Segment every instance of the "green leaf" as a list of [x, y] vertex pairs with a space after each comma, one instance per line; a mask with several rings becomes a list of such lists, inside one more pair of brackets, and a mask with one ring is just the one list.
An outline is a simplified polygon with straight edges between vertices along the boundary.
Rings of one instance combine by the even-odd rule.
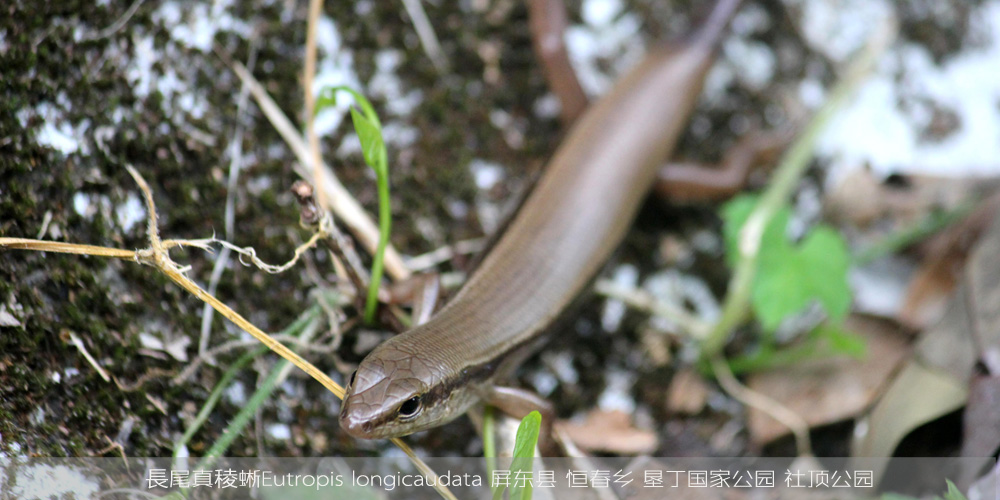
[[948, 490], [944, 496], [944, 500], [967, 500], [966, 496], [961, 492], [951, 480], [946, 479]]
[[[523, 418], [516, 433], [511, 472], [511, 479], [512, 483], [510, 500], [530, 500], [532, 495], [532, 488], [530, 482], [532, 475], [534, 454], [540, 431], [541, 423], [541, 414], [537, 411], [533, 411]], [[529, 478], [522, 487], [516, 479], [518, 476]]]
[[[797, 247], [792, 245], [782, 236], [779, 243], [765, 231], [765, 240], [762, 244], [758, 272], [754, 282], [751, 301], [756, 315], [766, 330], [774, 330], [786, 318], [801, 311], [813, 301], [817, 301], [833, 321], [841, 321], [850, 309], [851, 295], [847, 280], [850, 258], [845, 244], [840, 235], [825, 225], [813, 229]], [[787, 217], [783, 222], [787, 226]]]
[[[842, 319], [849, 310], [851, 299], [847, 278], [850, 260], [846, 245], [840, 235], [828, 226], [820, 225], [812, 229], [797, 247], [788, 240], [786, 232], [791, 215], [790, 209], [783, 207], [775, 213], [761, 236], [757, 271], [754, 278], [751, 302], [755, 313], [765, 330], [774, 330], [786, 318], [801, 311], [813, 301], [817, 301], [834, 321]], [[740, 195], [721, 207], [720, 214], [724, 222], [723, 235], [727, 261], [731, 266], [738, 261], [740, 232], [760, 199], [755, 195]]]
[[386, 153], [383, 139], [380, 128], [367, 118], [355, 108], [351, 108], [351, 112], [352, 120], [360, 142], [365, 162], [380, 174], [385, 162]]
[[321, 91], [315, 102], [313, 116], [317, 115], [322, 111], [326, 109], [337, 105], [336, 95], [339, 88], [333, 87], [328, 87], [321, 90]]
[[[765, 340], [752, 351], [732, 358], [727, 361], [734, 374], [741, 374], [769, 370], [785, 366], [790, 366], [811, 360], [827, 358], [838, 355], [845, 355], [862, 359], [867, 353], [867, 344], [863, 338], [844, 329], [842, 325], [827, 322], [815, 328], [809, 335], [799, 339], [792, 345], [778, 347], [773, 341]], [[705, 372], [711, 374], [710, 369]]]
[[391, 227], [391, 212], [389, 190], [388, 159], [380, 121], [371, 103], [357, 91], [347, 86], [324, 87], [317, 101], [316, 112], [336, 103], [336, 92], [343, 91], [349, 93], [354, 99], [360, 111], [354, 107], [350, 109], [353, 125], [358, 136], [365, 162], [376, 172], [379, 202], [379, 241], [373, 258], [371, 277], [364, 312], [364, 322], [369, 325], [374, 322], [377, 305], [378, 291], [384, 269], [384, 255], [390, 235]]
[[[791, 366], [817, 357], [817, 346], [815, 340], [808, 339], [799, 344], [779, 349], [768, 343], [761, 346], [749, 353], [732, 358], [728, 362], [734, 374], [741, 374], [768, 370], [784, 366]], [[706, 373], [711, 374], [711, 370]]]
[[815, 336], [826, 341], [833, 352], [830, 354], [841, 354], [862, 360], [867, 354], [867, 345], [864, 338], [852, 332], [844, 330], [841, 325], [837, 325], [828, 323], [824, 323], [816, 328], [814, 332]]

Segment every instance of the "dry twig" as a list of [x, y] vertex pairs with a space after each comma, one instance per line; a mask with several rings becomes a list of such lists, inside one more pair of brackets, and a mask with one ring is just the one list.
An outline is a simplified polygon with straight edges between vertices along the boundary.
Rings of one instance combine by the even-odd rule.
[[446, 73], [449, 69], [448, 62], [442, 50], [438, 39], [422, 5], [420, 0], [402, 0], [405, 8], [413, 23], [419, 39], [425, 52], [439, 73]]

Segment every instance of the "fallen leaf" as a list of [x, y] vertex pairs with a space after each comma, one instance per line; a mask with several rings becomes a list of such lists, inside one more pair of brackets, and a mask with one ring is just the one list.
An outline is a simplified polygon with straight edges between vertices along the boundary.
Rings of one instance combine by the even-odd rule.
[[909, 283], [904, 301], [899, 313], [899, 321], [905, 325], [916, 330], [921, 330], [933, 324], [940, 319], [949, 298], [958, 283], [970, 252], [1000, 207], [1000, 193], [992, 196], [961, 221], [929, 239], [925, 244], [921, 245], [925, 249], [923, 261]]
[[179, 336], [165, 341], [149, 333], [143, 332], [139, 334], [140, 343], [145, 348], [152, 351], [160, 351], [165, 352], [178, 361], [185, 362], [188, 360], [186, 349], [191, 344], [191, 338], [184, 336]]
[[709, 391], [709, 387], [702, 376], [692, 369], [683, 369], [674, 376], [669, 387], [667, 401], [667, 407], [671, 412], [684, 415], [694, 415], [701, 412], [707, 402]]
[[[962, 407], [967, 399], [977, 360], [989, 366], [1000, 356], [1000, 217], [995, 213], [989, 229], [980, 239], [969, 257], [959, 285], [949, 300], [941, 320], [921, 334], [913, 355], [872, 410], [867, 420], [858, 425], [852, 457], [890, 457], [901, 440], [915, 428]], [[866, 467], [873, 468], [876, 480], [880, 477], [889, 458], [876, 458], [874, 462], [866, 461]]]
[[[798, 364], [752, 375], [748, 380], [749, 387], [778, 401], [801, 416], [811, 427], [828, 424], [854, 417], [867, 409], [898, 365], [909, 353], [907, 336], [889, 322], [852, 314], [845, 323], [844, 329], [863, 337], [868, 347], [867, 355], [860, 359], [844, 356], [815, 359]], [[761, 411], [750, 407], [748, 419], [748, 429], [752, 442], [764, 444], [789, 433], [788, 428]]]
[[998, 181], [997, 177], [979, 178], [971, 177], [959, 178], [919, 175], [893, 176], [893, 182], [884, 182], [867, 169], [856, 169], [827, 191], [824, 201], [825, 212], [834, 220], [863, 227], [884, 219], [892, 222], [885, 229], [890, 230], [908, 225], [920, 219], [933, 210], [949, 210], [957, 207], [971, 195], [980, 195], [996, 188]]
[[965, 274], [970, 290], [969, 296], [972, 318], [971, 326], [975, 344], [978, 349], [978, 360], [982, 362], [993, 375], [1000, 374], [1000, 207], [998, 207], [988, 233], [980, 239], [969, 258]]
[[571, 439], [576, 446], [585, 451], [614, 453], [624, 455], [648, 454], [653, 452], [657, 449], [658, 441], [656, 434], [652, 431], [637, 429], [632, 424], [630, 415], [620, 410], [597, 410], [589, 412], [584, 421], [580, 423], [569, 421], [560, 421], [556, 422], [558, 429]]
[[[855, 435], [856, 439], [852, 451], [852, 457], [871, 457], [864, 460], [865, 467], [873, 472], [877, 481], [896, 447], [905, 435], [917, 427], [957, 409], [965, 403], [968, 392], [963, 382], [940, 370], [929, 367], [917, 360], [911, 360], [895, 378], [891, 385], [867, 418], [859, 423]], [[854, 468], [854, 463], [847, 468]]]
[[[963, 431], [963, 442], [960, 456], [965, 457], [992, 457], [1000, 446], [1000, 375], [981, 375], [975, 377], [970, 385], [968, 405], [964, 414]], [[961, 483], [969, 484], [975, 479], [983, 465], [990, 461], [986, 458], [976, 465], [968, 464], [963, 459], [964, 474]]]

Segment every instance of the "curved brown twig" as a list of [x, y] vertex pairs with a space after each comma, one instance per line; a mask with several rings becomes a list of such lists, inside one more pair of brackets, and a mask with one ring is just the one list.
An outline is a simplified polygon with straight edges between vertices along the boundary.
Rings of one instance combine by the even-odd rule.
[[684, 203], [699, 201], [717, 201], [726, 199], [743, 190], [754, 167], [772, 162], [776, 157], [792, 139], [791, 128], [776, 132], [752, 132], [743, 136], [737, 143], [728, 149], [719, 165], [714, 168], [709, 166], [684, 162], [667, 164], [660, 169], [654, 188], [657, 194], [668, 201]]
[[561, 107], [560, 115], [564, 125], [568, 127], [586, 110], [589, 100], [582, 87], [570, 62], [564, 39], [564, 34], [567, 24], [567, 14], [562, 0], [528, 0], [530, 30], [532, 35], [532, 43], [536, 56], [542, 64], [543, 73], [550, 88], [559, 100]]

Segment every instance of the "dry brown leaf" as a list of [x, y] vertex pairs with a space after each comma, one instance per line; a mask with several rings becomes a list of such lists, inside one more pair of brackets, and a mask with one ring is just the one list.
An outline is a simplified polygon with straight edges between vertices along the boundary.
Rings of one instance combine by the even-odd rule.
[[[868, 345], [867, 356], [863, 359], [836, 357], [813, 360], [791, 367], [785, 367], [753, 375], [748, 380], [749, 387], [776, 400], [798, 414], [812, 427], [831, 423], [854, 417], [869, 407], [899, 363], [904, 360], [909, 352], [907, 336], [889, 322], [855, 315], [847, 320], [845, 328], [863, 337]], [[749, 408], [748, 424], [751, 440], [758, 444], [764, 444], [789, 433], [788, 428], [757, 409]]]
[[898, 318], [901, 323], [915, 330], [921, 330], [937, 322], [941, 318], [948, 300], [960, 279], [970, 251], [992, 220], [1000, 205], [1000, 193], [994, 195], [961, 221], [931, 238], [923, 246], [925, 255], [923, 262], [910, 281]]
[[[913, 358], [909, 360], [871, 412], [866, 424], [859, 427], [852, 452], [853, 457], [890, 457], [902, 438], [915, 428], [961, 407], [966, 403], [977, 360], [990, 367], [1000, 362], [1000, 341], [1000, 218], [994, 214], [991, 226], [981, 238], [968, 258], [961, 283], [952, 296], [940, 321], [922, 334], [916, 345]], [[888, 459], [877, 459], [876, 464], [866, 460], [866, 467], [873, 468], [878, 479]]]
[[[994, 455], [1000, 445], [1000, 375], [982, 375], [974, 378], [970, 386], [968, 406], [964, 414], [963, 441], [960, 457], [989, 457]], [[980, 468], [987, 463], [988, 459], [985, 458], [977, 465], [969, 464], [963, 472], [962, 484], [971, 484], [977, 477]]]
[[888, 218], [895, 225], [906, 225], [921, 219], [933, 209], [948, 210], [956, 208], [971, 196], [988, 192], [997, 186], [997, 178], [951, 178], [917, 175], [896, 178], [899, 182], [889, 183], [883, 182], [867, 169], [858, 169], [853, 171], [827, 192], [824, 202], [825, 210], [832, 218], [858, 226], [866, 226], [882, 218]]
[[701, 412], [707, 402], [709, 391], [709, 386], [701, 375], [691, 369], [683, 369], [675, 375], [668, 390], [667, 407], [670, 412], [685, 415], [693, 415]]
[[582, 423], [567, 421], [560, 421], [556, 423], [560, 431], [570, 438], [576, 446], [585, 451], [614, 453], [624, 455], [649, 454], [656, 450], [658, 445], [658, 438], [654, 432], [634, 427], [629, 414], [619, 410], [606, 411], [602, 410], [595, 410], [590, 412]]
[[[965, 385], [945, 372], [927, 366], [917, 360], [911, 360], [895, 378], [866, 421], [859, 425], [861, 432], [856, 432], [857, 439], [851, 451], [854, 457], [864, 457], [865, 468], [875, 471], [876, 479], [880, 478], [885, 466], [899, 442], [911, 431], [921, 425], [960, 408], [966, 400], [967, 392]], [[856, 466], [852, 464], [848, 469]]]
[[859, 226], [866, 226], [884, 214], [884, 208], [879, 199], [879, 195], [882, 188], [881, 184], [868, 169], [856, 169], [848, 174], [845, 178], [826, 193], [823, 205], [828, 213], [836, 220]]

